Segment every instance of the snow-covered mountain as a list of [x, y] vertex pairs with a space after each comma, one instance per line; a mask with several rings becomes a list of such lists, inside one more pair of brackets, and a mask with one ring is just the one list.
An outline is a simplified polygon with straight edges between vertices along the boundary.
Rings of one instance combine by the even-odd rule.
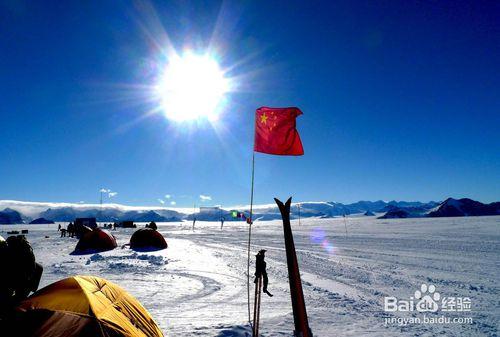
[[30, 222], [30, 224], [54, 224], [54, 221], [45, 219], [46, 218], [37, 218]]
[[101, 208], [74, 208], [70, 206], [65, 207], [57, 208], [50, 208], [40, 213], [40, 217], [41, 217], [55, 221], [72, 221], [76, 218], [81, 217], [96, 217], [97, 221], [102, 222], [110, 222], [127, 220], [139, 222], [145, 222], [154, 221], [158, 222], [181, 221], [186, 215], [172, 210], [131, 210], [116, 208], [117, 207], [108, 208], [104, 206]]
[[[90, 204], [48, 203], [0, 200], [0, 210], [6, 208], [0, 214], [0, 224], [21, 223], [29, 222], [34, 219], [41, 218], [57, 222], [69, 222], [78, 217], [96, 217], [99, 222], [110, 222], [128, 220], [139, 222], [147, 222], [151, 221], [162, 222], [190, 220], [196, 219], [203, 221], [220, 221], [222, 217], [227, 221], [242, 221], [242, 218], [232, 218], [232, 210], [242, 212], [249, 217], [249, 206], [237, 206], [228, 208], [210, 207], [201, 207], [197, 213], [192, 209], [157, 207], [128, 206], [117, 204], [106, 204], [102, 205]], [[368, 215], [378, 213], [386, 213], [383, 218], [460, 216], [475, 215], [493, 215], [500, 214], [500, 203], [485, 204], [469, 199], [456, 199], [448, 198], [443, 203], [432, 202], [382, 201], [361, 201], [349, 204], [345, 204], [334, 202], [309, 202], [293, 203], [291, 209], [291, 219], [315, 217], [322, 218], [329, 218], [346, 215]], [[254, 205], [252, 217], [256, 220], [273, 220], [282, 218], [278, 208], [274, 203], [265, 205]]]
[[500, 202], [496, 202], [488, 204], [484, 204], [480, 202], [466, 198], [458, 199], [448, 198], [435, 208], [427, 215], [430, 217], [446, 217], [469, 216], [500, 215]]
[[0, 211], [0, 224], [9, 224], [24, 223], [24, 220], [22, 219], [21, 214], [17, 211], [10, 208], [6, 208], [2, 211]]
[[496, 202], [488, 204], [484, 204], [467, 198], [459, 199], [449, 198], [432, 208], [428, 208], [433, 204], [432, 202], [427, 205], [400, 207], [395, 206], [390, 204], [384, 207], [385, 214], [379, 218], [383, 219], [398, 218], [432, 217], [451, 217], [474, 216], [500, 215], [500, 202]]

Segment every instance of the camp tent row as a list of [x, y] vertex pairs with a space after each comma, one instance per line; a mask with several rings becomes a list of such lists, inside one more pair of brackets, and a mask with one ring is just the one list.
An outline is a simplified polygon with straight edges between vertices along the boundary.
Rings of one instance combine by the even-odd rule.
[[[108, 231], [97, 227], [84, 233], [78, 242], [75, 249], [72, 254], [89, 254], [111, 250], [117, 247], [116, 238]], [[130, 240], [130, 248], [142, 251], [151, 251], [164, 249], [168, 247], [167, 243], [162, 234], [152, 228], [142, 228], [134, 232]]]

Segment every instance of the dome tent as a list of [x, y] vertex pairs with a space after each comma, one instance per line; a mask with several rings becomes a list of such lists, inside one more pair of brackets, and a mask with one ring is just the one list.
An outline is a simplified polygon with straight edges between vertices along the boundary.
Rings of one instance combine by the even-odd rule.
[[17, 308], [19, 336], [26, 336], [41, 337], [45, 336], [62, 337], [162, 337], [162, 333], [147, 310], [133, 297], [120, 287], [104, 279], [91, 276], [74, 276], [54, 283], [38, 291], [31, 297], [21, 302]]
[[79, 240], [73, 253], [71, 254], [87, 254], [106, 251], [111, 250], [117, 247], [116, 239], [107, 231], [103, 230], [99, 228], [96, 228], [91, 231], [84, 234]]
[[130, 240], [130, 248], [137, 250], [148, 251], [159, 250], [167, 248], [168, 246], [162, 234], [155, 230], [150, 228], [143, 228], [134, 232]]
[[92, 232], [92, 230], [90, 227], [86, 226], [78, 226], [74, 225], [74, 230], [77, 238], [81, 238], [82, 237], [87, 233]]

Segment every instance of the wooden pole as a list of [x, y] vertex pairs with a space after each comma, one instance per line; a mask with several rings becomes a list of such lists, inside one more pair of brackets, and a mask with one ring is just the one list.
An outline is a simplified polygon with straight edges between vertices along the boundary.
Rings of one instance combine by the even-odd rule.
[[[255, 320], [257, 312], [257, 305], [258, 287], [258, 283], [256, 283], [255, 286], [254, 304], [253, 312], [253, 316], [252, 333], [253, 337], [255, 334]], [[259, 283], [259, 280], [258, 281]]]
[[287, 261], [289, 280], [290, 290], [295, 327], [294, 336], [299, 337], [312, 337], [312, 333], [308, 324], [308, 320], [302, 287], [299, 269], [290, 222], [290, 214], [291, 196], [284, 205], [278, 198], [274, 199], [278, 206], [282, 215]]
[[262, 276], [258, 276], [257, 282], [255, 286], [255, 291], [254, 312], [254, 316], [252, 330], [252, 336], [254, 337], [258, 337], [259, 332], [260, 318], [260, 313], [262, 282]]

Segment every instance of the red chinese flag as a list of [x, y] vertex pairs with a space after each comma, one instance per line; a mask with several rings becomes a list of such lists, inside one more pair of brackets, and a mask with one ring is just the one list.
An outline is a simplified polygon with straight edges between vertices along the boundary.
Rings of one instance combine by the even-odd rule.
[[303, 148], [299, 134], [296, 128], [296, 117], [302, 114], [301, 110], [295, 107], [285, 108], [274, 108], [262, 107], [256, 110], [254, 151], [264, 153], [276, 155], [291, 155], [296, 156], [305, 154]]

